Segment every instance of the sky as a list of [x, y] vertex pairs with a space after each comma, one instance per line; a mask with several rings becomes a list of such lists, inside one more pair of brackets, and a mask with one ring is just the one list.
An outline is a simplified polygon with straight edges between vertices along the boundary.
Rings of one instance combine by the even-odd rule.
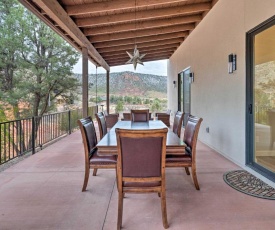
[[[110, 67], [110, 72], [119, 72], [130, 71], [139, 73], [152, 74], [156, 75], [167, 76], [167, 60], [161, 60], [159, 61], [145, 62], [143, 66], [139, 64], [138, 63], [137, 67], [135, 71], [134, 68], [132, 64], [128, 65], [118, 66], [114, 67]], [[82, 72], [82, 58], [80, 58], [77, 64], [74, 67], [72, 72], [77, 73], [81, 74]], [[94, 74], [96, 73], [96, 69], [94, 64], [89, 61], [89, 74]], [[101, 67], [97, 68], [97, 73], [106, 73], [105, 69]]]

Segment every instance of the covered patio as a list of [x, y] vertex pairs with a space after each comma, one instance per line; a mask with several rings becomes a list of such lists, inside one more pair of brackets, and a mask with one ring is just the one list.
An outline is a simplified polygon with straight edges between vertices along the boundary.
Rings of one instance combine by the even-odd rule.
[[[246, 86], [245, 33], [274, 14], [271, 7], [259, 0], [252, 1], [206, 0], [156, 0], [138, 1], [137, 5], [120, 0], [116, 6], [107, 1], [64, 0], [60, 1], [48, 0], [18, 0], [44, 21], [82, 53], [83, 63], [83, 116], [88, 116], [88, 60], [106, 69], [107, 87], [107, 108], [109, 108], [109, 75], [111, 66], [122, 65], [128, 60], [125, 50], [132, 51], [136, 42], [141, 51], [149, 54], [143, 61], [168, 59], [168, 107], [174, 112], [178, 110], [178, 90], [175, 86], [180, 72], [190, 67], [196, 78], [191, 87], [191, 113], [204, 118], [197, 148], [197, 174], [201, 189], [197, 191], [194, 187], [191, 176], [187, 176], [184, 169], [166, 169], [167, 193], [167, 205], [169, 229], [275, 229], [274, 214], [274, 201], [257, 198], [246, 195], [231, 188], [223, 180], [223, 174], [228, 171], [244, 168], [271, 185], [275, 184], [247, 166], [246, 124], [245, 117], [247, 113], [245, 93]], [[117, 218], [117, 195], [115, 170], [98, 170], [98, 175], [90, 178], [86, 192], [81, 192], [84, 175], [84, 153], [80, 132], [77, 131], [0, 173], [0, 229], [115, 229]], [[123, 229], [162, 229], [160, 204], [156, 195], [127, 195], [124, 202]], [[228, 54], [233, 52], [238, 53], [238, 69], [233, 75], [227, 75]], [[158, 10], [164, 13], [167, 8], [170, 15], [157, 14]], [[228, 12], [235, 7], [240, 11]], [[269, 4], [275, 0], [267, 0]]]
[[[117, 200], [118, 196], [116, 186], [115, 171], [106, 169], [99, 170], [98, 175], [94, 177], [91, 174], [86, 193], [81, 191], [84, 175], [84, 155], [81, 134], [77, 131], [0, 173], [0, 195], [0, 229], [64, 229], [68, 230], [83, 229], [115, 229], [117, 218]], [[201, 190], [196, 190], [190, 176], [187, 176], [184, 169], [166, 169], [167, 206], [169, 229], [257, 229], [275, 229], [274, 214], [274, 202], [246, 195], [231, 188], [223, 180], [223, 175], [226, 171], [240, 169], [239, 167], [199, 141], [197, 148], [197, 172]], [[126, 194], [123, 217], [123, 229], [162, 229], [161, 212], [159, 197], [155, 194], [142, 195]]]

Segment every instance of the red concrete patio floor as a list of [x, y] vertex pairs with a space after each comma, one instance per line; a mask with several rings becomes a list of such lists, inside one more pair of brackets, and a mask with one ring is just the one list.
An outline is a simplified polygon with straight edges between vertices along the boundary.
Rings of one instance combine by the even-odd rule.
[[[13, 166], [0, 173], [0, 230], [30, 230], [34, 229], [75, 230], [109, 230], [116, 229], [117, 213], [117, 194], [114, 170], [99, 170], [96, 177], [90, 176], [87, 192], [81, 192], [84, 175], [84, 158], [82, 142], [80, 132], [77, 131]], [[169, 226], [170, 230], [231, 229], [258, 229], [262, 230], [275, 229], [275, 201], [252, 197], [239, 192], [228, 186], [223, 180], [223, 173], [229, 170], [240, 168], [205, 145], [198, 142], [198, 157], [197, 161], [198, 175], [201, 191], [196, 191], [190, 176], [187, 176], [184, 169], [167, 169], [167, 206]], [[124, 202], [123, 229], [139, 230], [144, 229], [150, 230], [162, 229], [161, 211], [159, 197], [155, 194], [142, 195], [126, 194]]]

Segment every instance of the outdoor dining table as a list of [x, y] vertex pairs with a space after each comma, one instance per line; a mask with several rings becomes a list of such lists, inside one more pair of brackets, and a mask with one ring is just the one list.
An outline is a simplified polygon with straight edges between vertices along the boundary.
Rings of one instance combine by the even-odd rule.
[[[98, 142], [97, 146], [98, 150], [98, 154], [101, 155], [108, 154], [108, 155], [112, 154], [116, 155], [117, 153], [117, 143], [115, 129], [117, 128], [126, 129], [137, 130], [156, 129], [167, 128], [167, 127], [162, 121], [158, 120], [152, 121], [154, 120], [151, 120], [147, 122], [142, 122], [122, 121], [118, 121], [104, 137]], [[166, 151], [167, 154], [179, 154], [184, 153], [184, 152], [186, 145], [176, 134], [169, 129], [167, 134]]]

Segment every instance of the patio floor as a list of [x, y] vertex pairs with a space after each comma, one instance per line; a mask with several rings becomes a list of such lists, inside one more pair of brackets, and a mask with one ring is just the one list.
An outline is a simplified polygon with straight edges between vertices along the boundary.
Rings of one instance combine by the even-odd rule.
[[[117, 213], [117, 194], [114, 170], [98, 170], [98, 175], [94, 178], [91, 174], [87, 192], [81, 192], [84, 175], [84, 158], [82, 142], [80, 132], [77, 131], [0, 173], [0, 230], [30, 230], [34, 229], [75, 230], [98, 230], [102, 229], [107, 230], [116, 229]], [[275, 201], [252, 197], [239, 192], [228, 186], [223, 180], [223, 173], [229, 170], [239, 169], [240, 168], [205, 145], [199, 142], [197, 148], [197, 160], [198, 178], [201, 190], [197, 191], [194, 186], [191, 177], [187, 176], [184, 169], [167, 169], [167, 205], [169, 228], [174, 230], [231, 229], [275, 229]], [[157, 230], [162, 229], [161, 211], [159, 197], [155, 194], [142, 195], [126, 194], [124, 202], [123, 229], [140, 230], [140, 229]]]

